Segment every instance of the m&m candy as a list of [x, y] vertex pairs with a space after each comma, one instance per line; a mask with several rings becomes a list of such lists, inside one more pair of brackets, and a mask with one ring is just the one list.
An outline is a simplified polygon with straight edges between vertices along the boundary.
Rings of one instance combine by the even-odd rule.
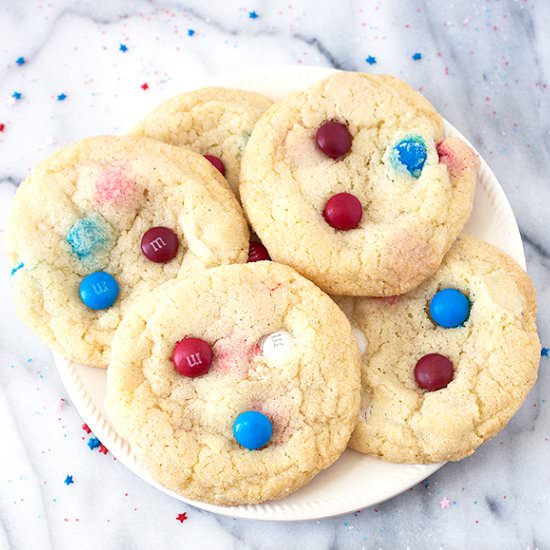
[[449, 358], [443, 355], [436, 353], [432, 353], [424, 356], [418, 360], [414, 370], [414, 377], [419, 387], [428, 391], [435, 391], [446, 387], [452, 381], [454, 370], [453, 365]]
[[362, 218], [363, 212], [361, 202], [353, 195], [349, 193], [339, 193], [331, 197], [327, 202], [323, 211], [323, 215], [327, 223], [333, 228], [341, 230], [349, 230], [357, 228]]
[[396, 168], [402, 166], [412, 177], [417, 178], [420, 176], [427, 158], [427, 150], [424, 140], [419, 136], [409, 135], [394, 146], [391, 157], [393, 163]]
[[177, 343], [174, 349], [171, 359], [175, 369], [181, 375], [192, 378], [204, 375], [208, 372], [213, 358], [213, 352], [211, 347], [208, 343], [201, 339], [192, 337], [187, 337]]
[[431, 300], [429, 307], [430, 315], [433, 321], [440, 326], [446, 328], [454, 328], [460, 326], [469, 318], [470, 310], [470, 303], [467, 297], [463, 293], [456, 289], [451, 288], [447, 288], [436, 293]]
[[224, 176], [225, 176], [225, 170], [226, 172], [225, 166], [223, 162], [219, 157], [212, 155], [209, 154], [205, 154], [204, 157], [205, 158]]
[[240, 445], [250, 450], [256, 450], [265, 447], [271, 438], [273, 430], [271, 422], [267, 416], [260, 412], [256, 411], [247, 411], [240, 414], [236, 419], [233, 426], [233, 433], [236, 440]]
[[333, 159], [337, 159], [348, 153], [351, 148], [352, 142], [352, 137], [346, 125], [336, 121], [325, 121], [318, 129], [316, 133], [316, 142], [318, 147], [324, 154]]
[[283, 355], [288, 352], [293, 342], [294, 338], [287, 330], [280, 330], [264, 336], [260, 342], [260, 349], [263, 356], [269, 359], [274, 359]]
[[268, 252], [266, 248], [262, 243], [256, 242], [250, 242], [249, 247], [248, 258], [247, 262], [253, 262], [269, 260], [271, 259]]
[[179, 241], [177, 236], [173, 230], [167, 227], [159, 226], [150, 229], [143, 234], [141, 241], [141, 248], [144, 255], [151, 261], [157, 263], [166, 263], [176, 257], [179, 246]]
[[116, 280], [111, 274], [102, 271], [98, 271], [90, 274], [81, 281], [79, 291], [80, 297], [83, 303], [89, 308], [95, 310], [102, 310], [111, 307], [115, 302], [119, 294], [119, 286]]

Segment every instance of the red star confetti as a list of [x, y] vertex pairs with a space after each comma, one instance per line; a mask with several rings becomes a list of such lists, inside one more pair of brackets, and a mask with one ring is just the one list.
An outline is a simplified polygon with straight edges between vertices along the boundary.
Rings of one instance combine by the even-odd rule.
[[149, 89], [149, 87], [148, 83], [143, 83], [141, 86], [142, 90], [144, 90], [144, 91], [148, 89]]
[[187, 517], [187, 513], [181, 513], [176, 516], [177, 522], [178, 520], [181, 524], [182, 523], [188, 519]]
[[91, 433], [91, 430], [85, 422], [82, 426], [82, 428], [87, 434]]
[[446, 497], [444, 497], [439, 503], [440, 507], [443, 509], [447, 509], [450, 507], [451, 501]]
[[5, 128], [5, 124], [1, 123], [0, 124], [0, 133], [3, 132], [4, 132]]
[[100, 444], [99, 451], [99, 453], [101, 453], [105, 455], [107, 455], [109, 451], [108, 450], [103, 444]]

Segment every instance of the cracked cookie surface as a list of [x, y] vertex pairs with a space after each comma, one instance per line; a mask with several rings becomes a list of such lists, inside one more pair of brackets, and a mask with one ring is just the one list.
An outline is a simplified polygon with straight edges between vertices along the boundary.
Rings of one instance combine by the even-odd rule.
[[[396, 295], [411, 290], [436, 271], [443, 257], [463, 228], [472, 209], [478, 158], [466, 144], [455, 138], [445, 138], [442, 119], [428, 101], [403, 82], [393, 77], [341, 72], [303, 92], [291, 94], [268, 109], [256, 125], [244, 154], [241, 173], [241, 200], [254, 229], [274, 260], [290, 265], [331, 294], [369, 296]], [[362, 217], [356, 228], [337, 230], [324, 220], [324, 208], [331, 197], [342, 193], [355, 195], [362, 207]], [[316, 132], [326, 121], [336, 121], [347, 127], [351, 137], [351, 148], [338, 159], [331, 158], [316, 145]], [[426, 157], [414, 158], [415, 150]]]
[[[297, 489], [335, 461], [346, 448], [359, 412], [360, 369], [359, 358], [348, 320], [329, 297], [289, 267], [271, 262], [257, 262], [210, 269], [185, 280], [169, 282], [148, 297], [136, 301], [116, 332], [108, 373], [107, 410], [115, 429], [128, 440], [137, 458], [161, 484], [187, 497], [225, 505], [257, 502], [284, 497]], [[208, 374], [195, 378], [188, 378], [177, 373], [170, 359], [175, 345], [185, 336], [202, 339], [212, 346], [213, 360]], [[232, 434], [233, 421], [245, 410], [259, 411], [268, 416], [274, 426], [271, 441], [262, 450], [250, 451], [238, 445]], [[291, 343], [284, 352], [274, 356], [262, 353], [262, 337], [282, 330], [291, 334]]]
[[214, 155], [222, 161], [225, 167], [225, 175], [235, 195], [239, 197], [239, 178], [241, 158], [255, 124], [262, 114], [273, 103], [270, 99], [260, 94], [247, 91], [214, 87], [200, 89], [174, 97], [164, 102], [137, 124], [130, 132], [136, 135], [153, 138], [174, 145], [187, 147], [202, 154]]
[[[480, 444], [500, 431], [517, 411], [536, 379], [540, 353], [540, 345], [535, 325], [536, 307], [535, 291], [527, 274], [506, 254], [479, 239], [463, 234], [452, 247], [436, 275], [408, 294], [390, 298], [358, 298], [351, 304], [349, 300], [342, 302], [353, 325], [363, 331], [368, 341], [367, 350], [362, 359], [362, 407], [358, 424], [350, 444], [353, 449], [394, 462], [426, 463], [460, 459], [471, 454]], [[429, 302], [436, 292], [446, 288], [458, 289], [467, 296], [471, 304], [468, 321], [456, 328], [443, 328], [432, 321], [428, 312]], [[450, 358], [454, 368], [453, 380], [445, 387], [436, 391], [425, 391], [417, 385], [414, 374], [415, 364], [422, 357], [433, 352]]]
[[[5, 238], [7, 254], [14, 268], [12, 282], [19, 315], [44, 341], [68, 358], [83, 364], [106, 367], [108, 363], [111, 339], [131, 298], [138, 293], [147, 291], [170, 279], [207, 267], [247, 261], [248, 231], [242, 211], [226, 182], [209, 162], [196, 153], [145, 138], [104, 136], [87, 139], [63, 149], [38, 165], [21, 185], [13, 202]], [[108, 309], [94, 311], [83, 304], [79, 296], [79, 285], [85, 276], [99, 270], [109, 272], [118, 281], [120, 293], [114, 305]], [[167, 226], [175, 232], [179, 240], [177, 256], [168, 263], [154, 263], [143, 255], [140, 244], [143, 233], [154, 226]]]

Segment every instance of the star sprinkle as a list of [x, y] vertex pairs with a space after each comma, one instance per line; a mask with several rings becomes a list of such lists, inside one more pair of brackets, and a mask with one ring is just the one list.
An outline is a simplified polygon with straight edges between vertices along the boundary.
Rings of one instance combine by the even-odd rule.
[[412, 57], [413, 60], [417, 61], [422, 59], [422, 54], [419, 52], [417, 52], [413, 54]]
[[371, 55], [369, 55], [365, 60], [369, 65], [373, 65], [377, 63], [377, 61], [375, 57]]
[[100, 444], [99, 451], [99, 453], [106, 455], [107, 455], [109, 451], [108, 450], [103, 444]]
[[447, 509], [450, 507], [451, 501], [446, 497], [444, 497], [439, 503], [441, 509]]
[[63, 93], [61, 93], [56, 96], [57, 101], [63, 101], [68, 97], [67, 94]]
[[4, 132], [5, 130], [5, 125], [4, 123], [0, 123], [0, 133]]
[[143, 83], [141, 86], [142, 90], [146, 91], [147, 89], [148, 91], [149, 87], [148, 83]]
[[91, 432], [91, 429], [89, 427], [85, 422], [83, 425], [82, 423], [82, 429], [88, 434], [92, 433]]
[[251, 19], [257, 19], [259, 16], [256, 11], [251, 11], [248, 13], [248, 17]]
[[176, 516], [176, 520], [182, 523], [188, 519], [187, 517], [187, 513], [181, 513]]
[[24, 65], [26, 61], [24, 57], [22, 56], [21, 56], [16, 59], [16, 63], [19, 67], [20, 66]]
[[67, 486], [74, 483], [73, 476], [71, 475], [67, 475], [64, 481], [64, 482]]
[[91, 437], [88, 441], [88, 443], [87, 444], [90, 449], [91, 450], [92, 450], [100, 446], [101, 444], [98, 438], [94, 437]]
[[541, 350], [541, 357], [549, 357], [550, 348], [543, 347]]
[[128, 51], [128, 48], [126, 44], [121, 43], [119, 46], [119, 50], [124, 53]]
[[189, 29], [187, 30], [187, 34], [190, 38], [191, 37], [195, 34], [195, 30], [193, 29]]
[[22, 93], [18, 91], [14, 91], [11, 95], [11, 96], [14, 100], [18, 101], [22, 99], [23, 95]]

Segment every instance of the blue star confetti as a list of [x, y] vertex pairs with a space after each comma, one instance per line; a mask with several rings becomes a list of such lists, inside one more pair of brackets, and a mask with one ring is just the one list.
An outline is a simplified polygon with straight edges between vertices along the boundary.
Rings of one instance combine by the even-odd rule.
[[373, 65], [377, 63], [377, 61], [375, 57], [371, 55], [369, 55], [365, 60], [369, 65]]
[[22, 56], [21, 56], [16, 59], [16, 63], [19, 67], [20, 66], [24, 65], [26, 61], [24, 57]]
[[121, 43], [119, 46], [119, 50], [122, 52], [127, 52], [128, 50], [128, 48], [126, 44]]
[[413, 54], [412, 57], [413, 60], [417, 61], [422, 59], [422, 54], [419, 52], [417, 52]]
[[11, 95], [11, 96], [14, 100], [18, 101], [22, 99], [23, 95], [22, 93], [18, 91], [14, 91]]
[[251, 19], [257, 19], [259, 16], [256, 11], [251, 11], [248, 13], [248, 17]]
[[73, 476], [71, 475], [67, 475], [64, 481], [64, 482], [67, 486], [74, 483]]
[[66, 100], [68, 96], [64, 93], [61, 93], [56, 96], [57, 101], [62, 101]]
[[91, 451], [99, 447], [101, 444], [98, 438], [94, 437], [92, 437], [88, 440], [87, 444]]
[[190, 38], [191, 37], [195, 34], [195, 30], [193, 29], [189, 29], [187, 30], [187, 34]]
[[541, 350], [541, 357], [549, 357], [550, 348], [543, 347]]

